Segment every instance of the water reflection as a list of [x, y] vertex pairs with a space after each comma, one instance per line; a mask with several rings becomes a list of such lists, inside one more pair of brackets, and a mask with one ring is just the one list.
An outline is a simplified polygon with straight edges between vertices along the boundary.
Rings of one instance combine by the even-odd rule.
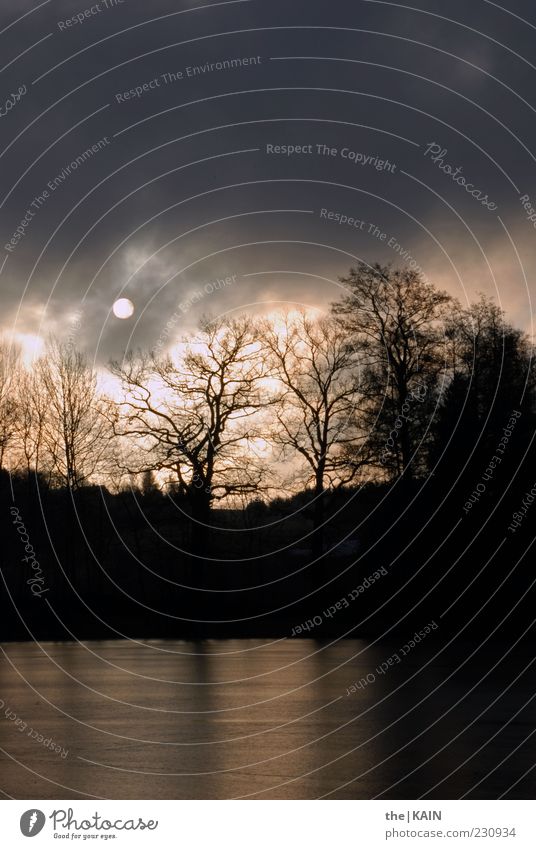
[[[71, 798], [90, 796], [110, 798], [317, 798], [373, 798], [458, 797], [464, 794], [491, 799], [513, 787], [510, 796], [531, 797], [534, 793], [531, 738], [534, 722], [535, 677], [529, 654], [518, 653], [496, 664], [504, 650], [489, 647], [468, 663], [469, 648], [444, 652], [432, 641], [396, 663], [386, 662], [397, 650], [396, 642], [371, 644], [357, 639], [330, 645], [311, 640], [249, 641], [154, 641], [138, 644], [108, 641], [79, 644], [6, 644], [0, 668], [1, 697], [5, 704], [0, 714], [0, 740], [5, 792], [17, 798]], [[55, 743], [69, 751], [66, 758], [54, 753]], [[22, 724], [37, 731], [31, 736]]]

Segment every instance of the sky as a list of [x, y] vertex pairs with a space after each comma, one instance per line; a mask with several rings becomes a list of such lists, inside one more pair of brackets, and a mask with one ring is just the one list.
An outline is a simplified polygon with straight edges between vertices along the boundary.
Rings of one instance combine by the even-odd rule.
[[[536, 229], [535, 72], [536, 9], [526, 0], [512, 0], [506, 8], [490, 0], [390, 2], [382, 0], [233, 0], [229, 2], [105, 0], [92, 4], [85, 0], [34, 2], [3, 0], [0, 10], [1, 67], [0, 122], [0, 332], [12, 333], [33, 351], [49, 333], [74, 341], [101, 365], [127, 351], [168, 345], [196, 326], [200, 316], [272, 311], [298, 305], [325, 309], [344, 292], [339, 280], [357, 260], [417, 266], [428, 279], [466, 303], [484, 291], [505, 308], [511, 321], [530, 332]], [[131, 299], [135, 312], [128, 319], [115, 318], [111, 307], [118, 298]]]

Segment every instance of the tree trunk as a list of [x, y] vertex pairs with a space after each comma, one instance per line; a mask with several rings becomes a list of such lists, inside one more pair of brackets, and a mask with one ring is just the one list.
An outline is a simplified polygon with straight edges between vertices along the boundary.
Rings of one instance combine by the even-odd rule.
[[203, 559], [209, 552], [210, 533], [211, 499], [204, 489], [194, 490], [189, 493], [191, 524], [191, 561], [193, 570], [196, 577], [194, 583], [198, 584], [204, 573], [204, 563]]
[[324, 505], [324, 492], [323, 469], [317, 471], [314, 493], [313, 528], [312, 541], [312, 552], [313, 558], [317, 558], [321, 557], [324, 551], [324, 516], [325, 512]]
[[412, 459], [412, 449], [408, 426], [408, 422], [404, 421], [400, 430], [400, 442], [402, 461], [402, 473], [405, 480], [410, 481], [413, 476], [413, 472], [411, 463]]

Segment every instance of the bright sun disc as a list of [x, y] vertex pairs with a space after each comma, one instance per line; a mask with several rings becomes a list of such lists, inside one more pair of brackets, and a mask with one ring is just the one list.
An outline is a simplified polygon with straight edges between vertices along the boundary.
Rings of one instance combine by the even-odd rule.
[[134, 304], [129, 299], [125, 298], [121, 298], [116, 301], [113, 305], [113, 312], [116, 317], [120, 319], [125, 319], [129, 318], [133, 315], [134, 311]]

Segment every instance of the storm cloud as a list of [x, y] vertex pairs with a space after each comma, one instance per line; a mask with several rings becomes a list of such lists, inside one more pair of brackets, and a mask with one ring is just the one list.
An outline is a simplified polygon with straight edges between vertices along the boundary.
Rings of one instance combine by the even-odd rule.
[[[533, 84], [534, 10], [527, 0], [511, 3], [507, 9], [487, 0], [421, 3], [420, 8], [380, 0], [291, 2], [255, 0], [179, 3], [105, 0], [95, 3], [51, 1], [39, 4], [3, 2], [0, 17], [2, 46], [0, 252], [3, 330], [39, 336], [70, 334], [101, 363], [131, 347], [153, 348], [171, 316], [179, 312], [172, 331], [178, 335], [195, 326], [201, 314], [279, 309], [285, 302], [325, 307], [341, 293], [338, 278], [358, 259], [411, 265], [465, 302], [483, 290], [504, 306], [512, 320], [530, 331], [536, 209]], [[122, 295], [136, 305], [133, 318], [122, 322], [111, 314], [112, 303]]]

